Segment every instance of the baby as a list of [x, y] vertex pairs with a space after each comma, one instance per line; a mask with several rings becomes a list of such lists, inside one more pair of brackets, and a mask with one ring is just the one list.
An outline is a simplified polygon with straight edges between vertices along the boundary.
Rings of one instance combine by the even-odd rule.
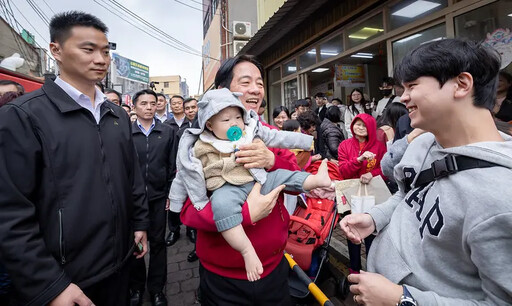
[[207, 92], [199, 103], [198, 117], [199, 129], [187, 129], [180, 141], [177, 159], [177, 173], [169, 194], [171, 211], [180, 212], [187, 195], [197, 210], [202, 209], [208, 203], [207, 190], [212, 192], [210, 199], [216, 227], [231, 247], [240, 252], [244, 260], [248, 281], [258, 280], [263, 272], [263, 267], [253, 247], [242, 226], [242, 207], [256, 180], [262, 184], [261, 194], [266, 194], [280, 185], [286, 185], [285, 191], [303, 192], [320, 187], [327, 187], [332, 184], [328, 174], [326, 160], [322, 163], [316, 175], [298, 171], [278, 170], [268, 173], [263, 169], [245, 169], [243, 165], [236, 163], [234, 154], [240, 145], [252, 142], [255, 137], [260, 138], [269, 147], [310, 149], [313, 140], [312, 136], [269, 129], [258, 122], [256, 113], [252, 112], [248, 114], [237, 95], [224, 88]]

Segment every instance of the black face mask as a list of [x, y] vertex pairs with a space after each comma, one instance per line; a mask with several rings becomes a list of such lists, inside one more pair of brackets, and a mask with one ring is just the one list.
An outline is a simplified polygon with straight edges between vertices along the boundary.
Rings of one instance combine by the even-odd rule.
[[392, 89], [384, 89], [382, 90], [381, 91], [382, 95], [386, 96], [390, 96], [392, 93]]

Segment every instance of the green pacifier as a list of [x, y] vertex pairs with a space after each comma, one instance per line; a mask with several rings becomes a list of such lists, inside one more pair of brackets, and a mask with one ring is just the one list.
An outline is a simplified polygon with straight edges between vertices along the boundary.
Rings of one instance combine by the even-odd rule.
[[235, 141], [239, 140], [242, 136], [242, 129], [237, 126], [233, 126], [229, 128], [227, 132], [227, 138], [231, 141]]

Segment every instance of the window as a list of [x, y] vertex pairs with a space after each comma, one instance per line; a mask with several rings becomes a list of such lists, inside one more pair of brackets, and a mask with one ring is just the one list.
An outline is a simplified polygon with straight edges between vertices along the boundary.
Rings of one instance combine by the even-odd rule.
[[281, 67], [277, 67], [271, 70], [270, 69], [269, 76], [269, 84], [273, 84], [275, 82], [280, 80], [281, 78]]
[[299, 56], [299, 69], [301, 70], [310, 66], [316, 63], [316, 55], [317, 53], [315, 48], [312, 49], [306, 52]]
[[343, 50], [342, 38], [341, 36], [337, 36], [320, 45], [320, 59], [321, 61], [337, 55], [341, 53]]
[[169, 88], [169, 82], [164, 82], [164, 88]]
[[390, 7], [389, 14], [390, 28], [395, 29], [405, 25], [413, 21], [420, 19], [446, 7], [447, 7], [447, 0], [431, 0], [427, 1], [407, 0], [405, 1], [400, 1], [395, 5]]
[[298, 94], [297, 79], [294, 79], [284, 83], [284, 96], [285, 102], [284, 104], [291, 112], [294, 108], [294, 102], [299, 99], [298, 98]]
[[281, 83], [277, 83], [270, 86], [269, 97], [269, 106], [270, 113], [269, 111], [270, 117], [272, 116], [272, 112], [275, 107], [282, 105], [281, 96]]
[[296, 60], [294, 59], [289, 62], [285, 63], [283, 66], [283, 76], [291, 75], [292, 74], [297, 72], [297, 67]]
[[512, 3], [509, 1], [505, 1], [501, 0], [479, 8], [454, 18], [455, 33], [456, 37], [467, 38], [472, 40], [479, 41], [486, 39], [488, 35], [492, 35], [495, 30], [500, 29], [512, 29]]
[[435, 26], [421, 32], [419, 32], [393, 42], [392, 44], [393, 50], [393, 63], [396, 65], [406, 54], [408, 52], [421, 44], [431, 41], [438, 40], [446, 38], [446, 27], [444, 23]]
[[354, 47], [369, 40], [376, 38], [384, 33], [383, 22], [382, 14], [377, 14], [376, 16], [372, 17], [365, 21], [347, 30], [347, 49]]

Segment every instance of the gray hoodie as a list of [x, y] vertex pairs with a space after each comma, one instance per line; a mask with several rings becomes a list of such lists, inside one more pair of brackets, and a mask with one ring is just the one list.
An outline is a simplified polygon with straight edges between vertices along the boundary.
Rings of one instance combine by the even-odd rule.
[[[368, 271], [380, 273], [395, 283], [405, 284], [419, 305], [512, 305], [512, 137], [501, 134], [506, 142], [484, 142], [446, 149], [437, 144], [433, 135], [428, 133], [418, 137], [410, 144], [401, 161], [393, 170], [400, 190], [386, 202], [373, 208], [370, 213], [374, 220], [378, 234], [372, 245], [368, 260]], [[480, 168], [465, 170], [430, 183], [424, 187], [414, 188], [404, 195], [404, 177], [416, 174], [429, 167], [433, 161], [443, 157], [448, 153], [469, 156], [497, 163], [503, 167]]]
[[[235, 106], [243, 110], [246, 128], [250, 125], [255, 127], [254, 135], [261, 139], [267, 147], [276, 148], [284, 148], [310, 150], [314, 137], [300, 133], [282, 131], [271, 129], [258, 122], [255, 124], [248, 124], [254, 120], [258, 120], [258, 115], [253, 111], [247, 112], [243, 105], [239, 99], [240, 93], [232, 93], [227, 88], [207, 91], [198, 104], [197, 122], [201, 128], [191, 128], [186, 130], [180, 139], [176, 163], [177, 165], [177, 171], [176, 176], [172, 183], [169, 195], [170, 203], [170, 210], [174, 212], [180, 212], [184, 202], [189, 197], [195, 208], [199, 210], [205, 207], [209, 200], [207, 196], [207, 190], [201, 161], [194, 156], [193, 147], [199, 136], [204, 130], [207, 120], [225, 108]], [[266, 171], [263, 169], [250, 169], [251, 173], [256, 180], [262, 184], [266, 182]]]

